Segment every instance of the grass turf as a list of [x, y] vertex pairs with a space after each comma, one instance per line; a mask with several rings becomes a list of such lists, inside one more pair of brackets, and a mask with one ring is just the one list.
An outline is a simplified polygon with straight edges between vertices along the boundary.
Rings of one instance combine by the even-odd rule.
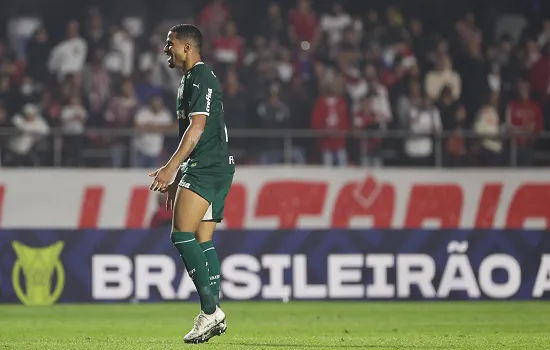
[[203, 345], [185, 345], [182, 337], [190, 328], [194, 317], [198, 311], [197, 305], [188, 303], [65, 305], [46, 307], [27, 307], [19, 305], [0, 305], [0, 349], [170, 349], [200, 347], [207, 349], [442, 349], [550, 349], [550, 302], [420, 302], [416, 303], [364, 302], [292, 302], [287, 303], [275, 302], [226, 302], [221, 305], [228, 316], [228, 333]]

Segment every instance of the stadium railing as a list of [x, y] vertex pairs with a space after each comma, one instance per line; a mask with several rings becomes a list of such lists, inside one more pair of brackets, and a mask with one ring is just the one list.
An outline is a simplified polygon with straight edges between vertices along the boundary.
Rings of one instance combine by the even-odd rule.
[[[404, 141], [413, 138], [431, 138], [433, 142], [433, 166], [438, 167], [445, 166], [445, 159], [448, 155], [447, 150], [447, 140], [457, 134], [447, 131], [431, 134], [424, 134], [412, 133], [408, 130], [366, 131], [356, 132], [328, 131], [320, 131], [308, 129], [229, 129], [229, 137], [232, 148], [242, 148], [246, 151], [253, 152], [269, 139], [275, 140], [282, 154], [282, 164], [293, 164], [293, 154], [295, 146], [311, 149], [317, 148], [317, 140], [328, 137], [344, 137], [348, 142], [348, 149], [354, 149], [357, 157], [363, 158], [369, 152], [364, 141], [373, 140], [381, 140], [380, 155], [383, 159], [395, 158], [397, 153], [403, 153]], [[125, 140], [130, 155], [135, 154], [133, 139], [143, 133], [132, 128], [120, 129], [98, 128], [87, 128], [83, 134], [76, 135], [65, 131], [61, 128], [51, 128], [49, 134], [42, 139], [42, 144], [47, 143], [46, 149], [52, 154], [51, 164], [55, 166], [62, 165], [66, 147], [64, 140], [67, 136], [81, 136], [85, 141], [81, 151], [92, 157], [108, 157], [109, 147], [108, 142], [103, 149], [95, 147], [90, 140], [101, 138], [106, 139], [117, 137]], [[515, 167], [520, 164], [523, 156], [515, 141], [516, 135], [509, 132], [503, 132], [496, 136], [481, 135], [471, 131], [465, 131], [460, 135], [469, 146], [478, 147], [485, 140], [499, 140], [503, 146], [502, 155], [503, 159], [502, 166]], [[537, 163], [550, 166], [550, 132], [544, 132], [536, 136], [536, 142], [529, 155]], [[10, 139], [19, 136], [19, 132], [13, 128], [0, 128], [0, 156], [2, 149], [6, 150]], [[177, 140], [178, 132], [161, 133], [168, 139]]]

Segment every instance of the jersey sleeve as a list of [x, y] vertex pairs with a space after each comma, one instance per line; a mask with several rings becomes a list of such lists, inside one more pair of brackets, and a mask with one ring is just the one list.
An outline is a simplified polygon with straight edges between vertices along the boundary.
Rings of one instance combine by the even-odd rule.
[[[213, 79], [204, 78], [200, 77], [197, 77], [192, 81], [190, 103], [190, 107], [188, 115], [190, 117], [199, 114], [203, 114], [209, 116], [210, 112], [212, 96], [214, 87]], [[204, 74], [210, 74], [205, 72]]]

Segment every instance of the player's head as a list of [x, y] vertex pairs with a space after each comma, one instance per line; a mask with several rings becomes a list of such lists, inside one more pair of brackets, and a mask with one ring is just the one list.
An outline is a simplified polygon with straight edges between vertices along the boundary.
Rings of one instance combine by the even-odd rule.
[[196, 26], [189, 24], [180, 24], [172, 27], [168, 33], [164, 50], [165, 54], [169, 57], [168, 61], [170, 68], [178, 67], [183, 68], [185, 62], [189, 56], [195, 54], [199, 56], [202, 45], [202, 34]]

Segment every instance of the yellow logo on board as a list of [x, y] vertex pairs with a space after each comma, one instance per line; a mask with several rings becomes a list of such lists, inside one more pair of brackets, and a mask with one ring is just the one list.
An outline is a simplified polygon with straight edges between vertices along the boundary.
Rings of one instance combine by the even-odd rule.
[[[12, 282], [15, 293], [21, 302], [26, 305], [49, 305], [55, 303], [61, 294], [65, 283], [65, 272], [59, 256], [64, 246], [63, 242], [59, 241], [47, 247], [39, 248], [30, 247], [14, 240], [12, 246], [17, 256], [12, 272]], [[52, 289], [52, 282], [55, 271], [56, 285]], [[20, 285], [24, 279], [24, 288]]]

